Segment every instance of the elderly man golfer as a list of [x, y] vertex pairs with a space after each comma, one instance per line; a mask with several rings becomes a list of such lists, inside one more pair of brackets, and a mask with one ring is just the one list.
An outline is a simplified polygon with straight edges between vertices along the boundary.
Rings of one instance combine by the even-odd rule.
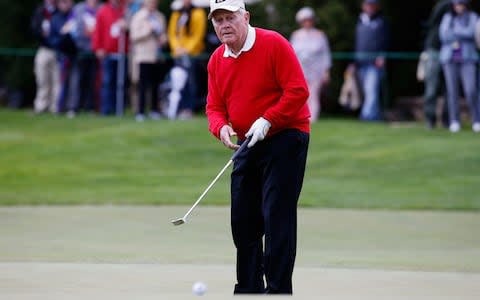
[[[210, 131], [230, 149], [237, 149], [240, 143], [251, 137], [247, 148], [236, 159], [231, 177], [231, 223], [233, 239], [237, 250], [237, 283], [234, 290], [234, 294], [292, 294], [292, 276], [296, 253], [297, 217], [297, 204], [302, 187], [309, 141], [309, 112], [307, 104], [308, 92], [307, 84], [296, 56], [288, 41], [276, 32], [250, 27], [250, 16], [242, 0], [211, 0], [209, 17], [222, 44], [211, 56], [208, 66], [208, 86], [207, 113]], [[234, 136], [238, 136], [238, 144], [231, 142]], [[265, 248], [262, 240], [265, 235]]]

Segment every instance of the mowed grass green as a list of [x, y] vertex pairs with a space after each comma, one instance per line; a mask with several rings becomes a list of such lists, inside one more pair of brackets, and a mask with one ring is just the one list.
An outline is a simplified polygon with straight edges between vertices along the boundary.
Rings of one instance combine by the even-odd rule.
[[[231, 153], [209, 134], [207, 120], [201, 117], [185, 122], [164, 121], [136, 123], [130, 115], [123, 118], [82, 115], [72, 120], [52, 115], [32, 116], [31, 112], [0, 110], [0, 205], [75, 204], [191, 204], [199, 195], [230, 157]], [[480, 210], [480, 137], [467, 128], [455, 136], [444, 130], [426, 131], [421, 123], [408, 126], [397, 126], [361, 123], [355, 120], [324, 118], [313, 125], [305, 182], [300, 205], [305, 206], [343, 208], [472, 210]], [[222, 205], [229, 203], [229, 176], [225, 175], [205, 199], [205, 204]]]
[[[225, 206], [200, 206], [184, 226], [172, 226], [170, 220], [186, 212], [187, 206], [117, 206], [46, 206], [32, 207], [28, 206], [0, 207], [0, 262], [50, 262], [135, 264], [228, 265], [233, 266], [235, 262], [235, 249], [231, 238], [229, 208]], [[480, 272], [480, 237], [475, 229], [480, 227], [480, 219], [476, 212], [362, 210], [301, 208], [298, 212], [298, 232], [297, 265], [301, 267], [328, 267], [386, 269], [403, 269], [417, 271], [463, 272]]]

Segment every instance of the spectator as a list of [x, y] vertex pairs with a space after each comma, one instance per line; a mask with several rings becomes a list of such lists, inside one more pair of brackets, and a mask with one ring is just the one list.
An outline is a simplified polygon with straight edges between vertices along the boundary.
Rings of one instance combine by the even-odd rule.
[[[129, 90], [129, 94], [128, 94], [131, 106], [135, 109], [138, 108], [139, 101], [137, 96], [138, 94], [139, 69], [138, 63], [135, 63], [133, 59], [133, 55], [132, 51], [129, 51], [128, 56], [128, 68]], [[144, 0], [126, 0], [126, 10], [125, 19], [127, 22], [128, 28], [130, 28], [132, 19], [135, 14], [142, 8]]]
[[72, 63], [72, 68], [70, 82], [70, 91], [68, 99], [68, 116], [72, 117], [83, 107], [84, 111], [95, 111], [95, 90], [97, 63], [96, 57], [92, 55], [92, 46], [91, 39], [96, 23], [96, 15], [100, 5], [98, 0], [85, 0], [75, 5], [74, 10], [75, 29], [73, 32], [73, 37], [79, 53]]
[[475, 41], [475, 29], [478, 18], [477, 14], [472, 11], [468, 8], [469, 0], [452, 0], [453, 10], [444, 15], [440, 27], [440, 38], [442, 42], [440, 57], [444, 73], [447, 90], [447, 94], [449, 117], [449, 130], [453, 133], [458, 132], [460, 128], [459, 95], [459, 82], [463, 83], [462, 84], [465, 97], [469, 105], [473, 124], [472, 128], [474, 132], [480, 132], [480, 110], [477, 92], [477, 65], [479, 58], [476, 48]]
[[57, 4], [58, 12], [52, 17], [50, 34], [48, 38], [50, 44], [57, 52], [57, 58], [60, 65], [60, 72], [61, 88], [57, 105], [57, 112], [64, 112], [69, 91], [69, 80], [71, 69], [71, 64], [77, 54], [77, 49], [72, 37], [73, 32], [75, 29], [75, 24], [73, 16], [73, 0], [57, 0]]
[[34, 71], [37, 88], [34, 104], [34, 113], [41, 113], [47, 110], [51, 112], [56, 112], [57, 108], [57, 102], [60, 90], [60, 81], [59, 68], [56, 57], [55, 51], [47, 40], [51, 30], [51, 20], [56, 11], [55, 0], [44, 0], [42, 4], [37, 7], [32, 18], [31, 26], [34, 36], [40, 45], [36, 53], [34, 61]]
[[387, 51], [388, 37], [389, 36], [386, 21], [381, 12], [378, 0], [363, 0], [362, 7], [362, 12], [359, 17], [356, 27], [355, 46], [356, 64], [361, 86], [364, 96], [364, 102], [361, 109], [360, 119], [366, 121], [378, 121], [382, 119], [380, 104], [380, 90], [381, 84], [384, 74], [384, 69], [386, 61], [384, 52]]
[[296, 17], [296, 21], [300, 24], [301, 28], [293, 32], [290, 41], [299, 59], [309, 87], [310, 95], [308, 100], [308, 104], [311, 115], [310, 121], [313, 122], [317, 120], [319, 116], [321, 108], [321, 103], [320, 98], [322, 85], [329, 83], [330, 78], [329, 71], [332, 63], [329, 43], [326, 34], [322, 31], [315, 28], [315, 14], [312, 8], [308, 7], [304, 7], [297, 12]]
[[249, 26], [250, 16], [242, 0], [212, 1], [210, 14], [215, 30], [223, 44], [212, 54], [208, 66], [208, 85], [207, 112], [210, 130], [228, 149], [239, 149], [230, 139], [238, 135], [239, 142], [248, 142], [248, 149], [239, 153], [235, 160], [231, 178], [231, 223], [233, 239], [237, 252], [237, 283], [234, 290], [234, 294], [292, 294], [292, 275], [295, 261], [297, 233], [297, 204], [302, 186], [309, 141], [310, 115], [307, 103], [308, 87], [298, 60], [288, 41], [276, 32]]
[[[207, 18], [204, 9], [193, 6], [192, 0], [183, 0], [183, 6], [178, 10], [173, 11], [169, 21], [168, 30], [168, 37], [172, 54], [175, 60], [175, 64], [176, 68], [173, 69], [172, 77], [178, 74], [181, 79], [186, 79], [178, 81], [185, 81], [185, 85], [180, 87], [182, 94], [182, 101], [180, 104], [180, 110], [178, 114], [180, 119], [188, 119], [192, 117], [193, 111], [198, 95], [198, 84], [196, 76], [198, 64], [194, 57], [200, 54], [205, 50], [205, 38], [207, 27]], [[176, 110], [171, 109], [170, 117], [174, 117]], [[183, 76], [181, 68], [189, 77]], [[170, 102], [175, 109], [175, 100]]]
[[127, 23], [124, 17], [126, 10], [124, 1], [118, 0], [110, 0], [98, 10], [96, 26], [92, 38], [92, 47], [101, 63], [102, 74], [101, 103], [100, 111], [104, 115], [112, 114], [116, 108], [117, 113], [123, 113], [124, 105], [126, 101], [127, 81], [127, 60], [125, 54], [128, 53]]
[[165, 45], [167, 41], [165, 16], [157, 10], [158, 0], [144, 0], [144, 7], [134, 15], [130, 27], [130, 35], [133, 51], [133, 60], [135, 64], [139, 64], [139, 84], [138, 97], [139, 101], [137, 109], [136, 120], [140, 122], [144, 121], [145, 117], [145, 110], [147, 91], [149, 88], [151, 96], [151, 106], [150, 117], [155, 120], [160, 118], [158, 98], [158, 93], [159, 85], [163, 76], [165, 65], [160, 62], [159, 52], [161, 47]]
[[[451, 8], [451, 0], [440, 0], [434, 7], [430, 16], [427, 22], [427, 28], [428, 32], [425, 41], [423, 56], [425, 69], [424, 80], [425, 89], [424, 94], [424, 111], [427, 124], [427, 128], [431, 129], [435, 127], [437, 122], [436, 110], [437, 106], [437, 102], [439, 95], [443, 93], [444, 89], [444, 84], [442, 76], [439, 54], [441, 43], [439, 35], [439, 31], [440, 23], [444, 14]], [[448, 112], [446, 102], [442, 111], [442, 122], [448, 126]]]

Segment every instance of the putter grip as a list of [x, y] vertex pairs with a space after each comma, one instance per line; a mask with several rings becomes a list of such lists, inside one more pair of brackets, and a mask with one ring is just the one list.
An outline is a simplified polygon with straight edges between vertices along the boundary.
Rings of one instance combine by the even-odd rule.
[[243, 150], [244, 152], [244, 150], [247, 146], [251, 139], [251, 136], [247, 138], [242, 144], [239, 149], [238, 148], [232, 156], [231, 159], [233, 162]]

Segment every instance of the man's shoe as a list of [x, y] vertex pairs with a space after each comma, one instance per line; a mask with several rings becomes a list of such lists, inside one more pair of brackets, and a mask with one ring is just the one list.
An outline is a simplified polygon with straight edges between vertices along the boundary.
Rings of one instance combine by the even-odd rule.
[[73, 110], [69, 111], [68, 111], [66, 115], [68, 119], [72, 119], [75, 118], [76, 114], [75, 111], [71, 111]]
[[135, 117], [136, 122], [144, 122], [145, 120], [145, 116], [142, 114], [137, 114]]
[[475, 133], [479, 133], [480, 131], [480, 123], [475, 123], [472, 125], [472, 129]]
[[457, 122], [452, 122], [449, 127], [449, 131], [453, 133], [456, 133], [460, 131], [460, 124]]
[[185, 110], [181, 111], [178, 115], [178, 120], [189, 120], [193, 118], [193, 112], [190, 110]]
[[431, 122], [432, 121], [428, 121], [427, 120], [426, 125], [427, 130], [433, 130], [435, 127], [435, 123]]

